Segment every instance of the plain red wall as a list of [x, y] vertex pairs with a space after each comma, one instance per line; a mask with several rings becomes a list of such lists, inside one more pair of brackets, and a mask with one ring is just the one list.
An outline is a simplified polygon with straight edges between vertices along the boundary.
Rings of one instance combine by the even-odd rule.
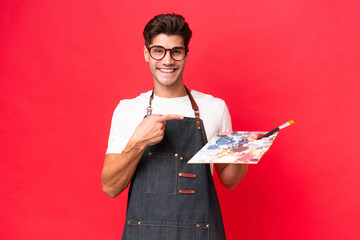
[[226, 190], [215, 177], [228, 239], [360, 239], [360, 200], [359, 159], [357, 151], [359, 146], [359, 121], [360, 1], [303, 0], [299, 1], [272, 0], [236, 1], [184, 1], [171, 3], [167, 1], [24, 1], [2, 0], [0, 6], [0, 132], [1, 136], [0, 193], [0, 239], [120, 239], [125, 218], [126, 192], [112, 200], [101, 191], [101, 172], [113, 110], [121, 99], [134, 97], [152, 87], [152, 79], [143, 57], [142, 30], [147, 21], [156, 14], [176, 12], [184, 15], [194, 32], [185, 73], [185, 81], [188, 87], [221, 97], [227, 102], [232, 118], [234, 130], [268, 130], [291, 119], [295, 120], [295, 125], [281, 132], [272, 148], [257, 165], [251, 166], [243, 182], [233, 191]]

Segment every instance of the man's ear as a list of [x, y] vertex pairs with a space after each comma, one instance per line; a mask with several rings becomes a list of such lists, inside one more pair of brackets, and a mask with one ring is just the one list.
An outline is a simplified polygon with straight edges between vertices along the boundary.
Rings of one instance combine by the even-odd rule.
[[149, 62], [150, 58], [149, 52], [146, 46], [144, 46], [144, 57], [146, 62]]
[[186, 63], [188, 59], [188, 52], [184, 60], [185, 62]]

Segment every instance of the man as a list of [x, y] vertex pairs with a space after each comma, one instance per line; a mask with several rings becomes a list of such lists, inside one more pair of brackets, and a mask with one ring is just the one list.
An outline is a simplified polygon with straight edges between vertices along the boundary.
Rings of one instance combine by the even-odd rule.
[[[123, 233], [123, 239], [225, 239], [224, 231], [220, 209], [212, 177], [212, 173], [208, 164], [187, 164], [188, 160], [210, 139], [218, 132], [231, 131], [231, 122], [229, 112], [223, 100], [192, 90], [188, 90], [183, 83], [183, 71], [188, 58], [188, 46], [192, 32], [182, 16], [173, 14], [155, 16], [146, 26], [143, 33], [145, 40], [144, 53], [145, 61], [149, 63], [150, 71], [153, 77], [154, 89], [142, 94], [134, 99], [121, 101], [114, 112], [109, 139], [109, 143], [102, 174], [103, 191], [111, 197], [115, 197], [123, 191], [131, 182], [129, 193], [126, 221]], [[215, 168], [222, 183], [229, 189], [235, 188], [246, 173], [248, 165], [224, 164], [215, 164]]]

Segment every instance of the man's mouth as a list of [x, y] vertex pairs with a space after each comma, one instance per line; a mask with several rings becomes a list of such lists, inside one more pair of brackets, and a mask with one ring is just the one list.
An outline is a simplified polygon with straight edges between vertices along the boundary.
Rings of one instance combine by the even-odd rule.
[[176, 71], [178, 69], [170, 68], [158, 68], [159, 71], [165, 73], [172, 73]]

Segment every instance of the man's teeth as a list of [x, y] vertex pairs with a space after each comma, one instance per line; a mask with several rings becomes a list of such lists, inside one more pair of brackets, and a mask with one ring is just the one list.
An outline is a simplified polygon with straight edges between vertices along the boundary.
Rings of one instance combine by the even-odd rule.
[[161, 72], [170, 73], [175, 71], [175, 69], [159, 69]]

